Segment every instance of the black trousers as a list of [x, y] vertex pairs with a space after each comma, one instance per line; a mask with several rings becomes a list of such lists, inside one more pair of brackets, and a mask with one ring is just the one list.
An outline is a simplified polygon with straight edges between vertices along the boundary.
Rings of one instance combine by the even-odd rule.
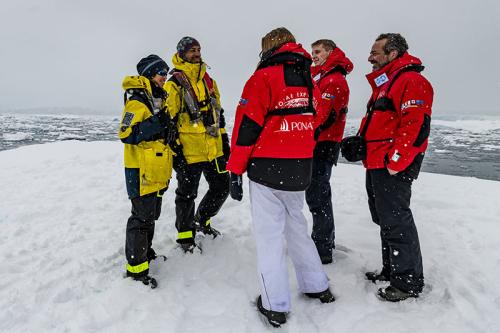
[[333, 248], [335, 248], [334, 242], [335, 234], [334, 219], [332, 205], [332, 196], [330, 182], [332, 172], [333, 162], [320, 158], [314, 156], [313, 160], [311, 184], [304, 194], [313, 219], [313, 226], [311, 235], [320, 256], [331, 257]]
[[410, 207], [411, 191], [412, 180], [405, 176], [404, 172], [392, 177], [385, 168], [381, 169], [366, 170], [366, 186], [368, 197], [368, 202], [373, 222], [380, 226], [380, 232], [382, 247], [382, 260], [383, 266], [382, 273], [390, 278], [391, 285], [406, 292], [421, 293], [424, 283], [422, 260], [418, 235]]
[[[127, 261], [130, 266], [136, 266], [144, 263], [150, 260], [154, 252], [151, 247], [154, 235], [155, 221], [159, 218], [161, 211], [162, 198], [160, 193], [155, 192], [150, 194], [135, 198], [131, 200], [132, 204], [132, 214], [129, 218], [127, 223], [125, 249]], [[149, 271], [131, 272], [129, 269], [129, 273], [134, 273], [139, 276], [146, 275]]]
[[[229, 194], [229, 173], [225, 172], [226, 161], [224, 156], [210, 162], [206, 162], [176, 165], [176, 175], [178, 184], [175, 201], [176, 209], [176, 227], [179, 233], [191, 231], [194, 238], [195, 233], [195, 226], [194, 222], [195, 212], [195, 200], [197, 196], [200, 179], [203, 174], [209, 186], [209, 188], [199, 204], [196, 214], [196, 218], [200, 223], [204, 223], [209, 219], [217, 214], [227, 198]], [[193, 242], [191, 238], [184, 238], [178, 242]]]

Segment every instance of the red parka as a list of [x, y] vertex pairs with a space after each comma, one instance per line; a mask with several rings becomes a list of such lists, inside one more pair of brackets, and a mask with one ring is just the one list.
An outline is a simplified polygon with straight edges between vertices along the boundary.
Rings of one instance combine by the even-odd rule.
[[[373, 92], [367, 107], [372, 109], [373, 114], [366, 130], [365, 137], [367, 144], [367, 156], [363, 163], [367, 169], [388, 168], [400, 172], [407, 170], [414, 179], [418, 174], [428, 142], [433, 99], [433, 89], [430, 83], [419, 73], [423, 70], [422, 61], [406, 52], [402, 56], [394, 60], [379, 70], [366, 75]], [[362, 119], [360, 132], [365, 125], [367, 116]]]
[[[345, 76], [353, 70], [353, 64], [346, 56], [344, 52], [337, 46], [328, 57], [323, 65], [311, 67], [311, 72], [314, 80], [318, 86], [322, 95], [328, 106], [329, 114], [335, 113], [329, 117], [323, 125], [321, 133], [317, 142], [330, 141], [338, 143], [342, 140], [345, 127], [347, 108], [349, 100], [349, 88]], [[333, 123], [329, 119], [335, 119]]]
[[249, 178], [258, 183], [281, 190], [298, 191], [304, 190], [310, 185], [313, 150], [315, 145], [314, 131], [327, 116], [325, 108], [319, 106], [320, 93], [310, 76], [311, 57], [300, 44], [288, 43], [283, 45], [268, 57], [262, 60], [257, 69], [246, 83], [235, 116], [235, 123], [232, 135], [231, 155], [226, 168], [236, 174], [243, 174], [246, 170]]

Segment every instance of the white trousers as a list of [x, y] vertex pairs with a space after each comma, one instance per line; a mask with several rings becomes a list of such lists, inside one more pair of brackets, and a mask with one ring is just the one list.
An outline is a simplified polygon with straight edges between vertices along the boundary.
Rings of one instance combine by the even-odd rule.
[[307, 222], [302, 212], [304, 201], [304, 191], [295, 192], [276, 190], [252, 181], [249, 182], [253, 226], [256, 243], [259, 277], [261, 288], [261, 295], [264, 308], [275, 311], [284, 312], [290, 312], [290, 297], [288, 271], [286, 252], [287, 248], [295, 270], [300, 292], [305, 293], [314, 293], [324, 291], [329, 287], [328, 278], [324, 271], [316, 248], [307, 230]]

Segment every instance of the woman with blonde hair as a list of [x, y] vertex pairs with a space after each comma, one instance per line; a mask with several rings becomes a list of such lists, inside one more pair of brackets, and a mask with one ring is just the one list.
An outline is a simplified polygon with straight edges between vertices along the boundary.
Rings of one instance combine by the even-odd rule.
[[278, 327], [286, 322], [286, 315], [290, 309], [290, 296], [286, 253], [288, 252], [294, 266], [299, 288], [305, 295], [327, 303], [335, 300], [329, 289], [328, 278], [323, 269], [317, 250], [307, 231], [307, 222], [302, 212], [305, 189], [310, 185], [313, 150], [315, 145], [314, 132], [327, 115], [320, 101], [321, 96], [310, 75], [311, 57], [296, 41], [294, 36], [285, 28], [276, 28], [263, 37], [261, 59], [256, 70], [245, 86], [236, 113], [232, 139], [232, 151], [227, 167], [231, 172], [231, 197], [236, 200], [242, 200], [242, 175], [246, 170], [249, 180], [252, 219], [256, 243], [261, 292], [257, 300], [257, 307], [271, 325]]

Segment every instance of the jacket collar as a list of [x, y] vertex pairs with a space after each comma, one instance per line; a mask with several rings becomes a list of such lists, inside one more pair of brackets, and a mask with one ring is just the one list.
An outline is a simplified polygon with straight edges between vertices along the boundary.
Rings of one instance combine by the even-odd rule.
[[267, 67], [285, 63], [303, 63], [310, 66], [312, 62], [312, 59], [309, 53], [303, 48], [301, 44], [293, 43], [285, 43], [275, 50], [272, 50], [268, 55], [264, 55], [258, 65], [257, 69], [261, 69]]
[[411, 55], [406, 51], [402, 56], [385, 65], [384, 67], [376, 71], [370, 73], [366, 75], [366, 77], [371, 86], [373, 90], [377, 89], [385, 83], [390, 81], [394, 75], [402, 69], [409, 66], [416, 65], [421, 65], [422, 63], [420, 59]]
[[172, 62], [175, 68], [176, 69], [182, 71], [188, 77], [190, 81], [196, 82], [200, 80], [204, 77], [206, 70], [206, 65], [204, 62], [198, 63], [191, 63], [186, 61], [179, 56], [178, 53], [175, 53], [172, 58]]

